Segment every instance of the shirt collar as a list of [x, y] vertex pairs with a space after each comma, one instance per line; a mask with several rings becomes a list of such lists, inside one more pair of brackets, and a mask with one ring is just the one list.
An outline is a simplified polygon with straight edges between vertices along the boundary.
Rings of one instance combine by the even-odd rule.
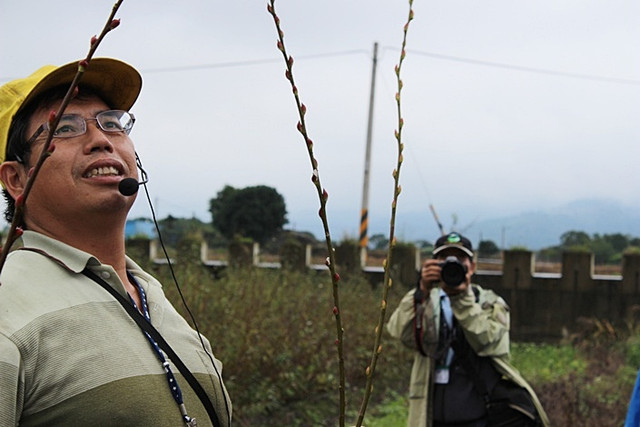
[[57, 240], [37, 232], [25, 230], [22, 236], [18, 239], [14, 245], [14, 249], [20, 249], [35, 250], [55, 260], [68, 269], [79, 274], [87, 265], [98, 265], [101, 263], [94, 256]]

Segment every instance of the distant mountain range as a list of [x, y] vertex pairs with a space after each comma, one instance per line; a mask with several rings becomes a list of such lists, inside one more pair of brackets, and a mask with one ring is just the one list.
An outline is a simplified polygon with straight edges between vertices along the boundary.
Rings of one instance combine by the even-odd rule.
[[578, 200], [553, 209], [525, 212], [515, 215], [478, 221], [463, 231], [476, 243], [481, 239], [494, 241], [498, 246], [509, 248], [515, 246], [522, 246], [532, 250], [536, 250], [546, 247], [558, 245], [562, 234], [572, 230], [585, 232], [590, 235], [597, 234], [610, 234], [619, 233], [629, 235], [633, 237], [640, 237], [640, 209], [635, 209], [610, 200], [596, 199], [592, 200]]
[[[582, 231], [590, 235], [619, 233], [640, 238], [640, 207], [626, 206], [616, 201], [600, 199], [584, 199], [574, 201], [558, 207], [523, 212], [516, 214], [496, 217], [486, 214], [470, 224], [460, 223], [458, 231], [471, 239], [475, 246], [482, 240], [490, 240], [502, 248], [524, 247], [533, 250], [559, 245], [561, 235], [568, 231]], [[396, 237], [402, 242], [425, 240], [433, 243], [438, 234], [438, 229], [429, 210], [418, 212], [400, 212], [396, 220]], [[351, 212], [332, 212], [331, 220], [333, 239], [357, 238], [357, 221]], [[319, 222], [315, 213], [298, 217], [305, 219], [297, 221], [298, 230], [310, 230], [319, 239], [323, 239]], [[369, 236], [380, 233], [387, 235], [389, 228], [389, 221], [387, 217], [369, 215]], [[333, 230], [348, 230], [337, 233]], [[444, 224], [449, 232], [448, 224]]]

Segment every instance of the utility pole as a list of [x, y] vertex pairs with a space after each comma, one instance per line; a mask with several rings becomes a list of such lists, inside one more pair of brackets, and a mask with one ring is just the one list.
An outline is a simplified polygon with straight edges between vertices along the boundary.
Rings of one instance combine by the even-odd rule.
[[371, 156], [371, 146], [373, 119], [374, 98], [377, 62], [377, 54], [378, 44], [376, 41], [373, 48], [372, 71], [369, 106], [365, 155], [364, 176], [362, 201], [362, 205], [360, 219], [360, 260], [362, 268], [366, 265], [368, 237], [368, 207], [369, 185], [370, 160]]

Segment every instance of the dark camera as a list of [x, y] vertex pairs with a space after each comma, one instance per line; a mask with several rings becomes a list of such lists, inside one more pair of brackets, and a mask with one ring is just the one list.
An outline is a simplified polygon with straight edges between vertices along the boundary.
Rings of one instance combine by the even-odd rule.
[[441, 278], [446, 285], [452, 287], [456, 287], [462, 283], [465, 280], [467, 272], [467, 267], [463, 264], [454, 256], [448, 256], [446, 259], [438, 264], [441, 268]]

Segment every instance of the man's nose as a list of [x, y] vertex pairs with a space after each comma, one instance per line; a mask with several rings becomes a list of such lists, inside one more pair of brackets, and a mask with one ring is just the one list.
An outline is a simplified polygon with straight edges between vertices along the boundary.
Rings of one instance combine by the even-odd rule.
[[86, 152], [100, 151], [104, 151], [113, 152], [113, 145], [108, 134], [101, 129], [96, 121], [91, 121], [91, 123], [87, 122], [87, 129], [86, 133], [88, 137], [88, 140], [86, 146]]

